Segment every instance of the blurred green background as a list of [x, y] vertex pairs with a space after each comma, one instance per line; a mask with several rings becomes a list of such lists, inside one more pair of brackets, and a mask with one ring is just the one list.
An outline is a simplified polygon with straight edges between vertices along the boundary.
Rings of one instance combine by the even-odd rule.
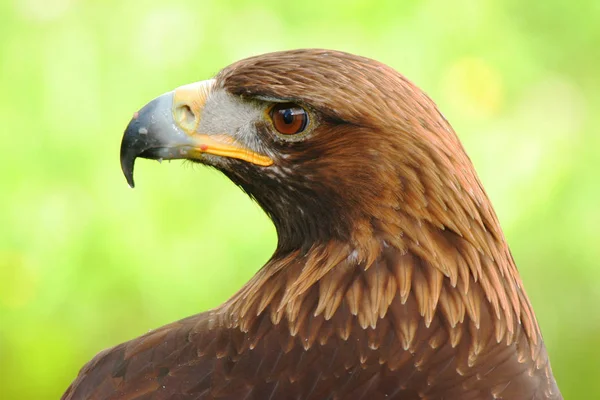
[[276, 241], [274, 229], [258, 207], [217, 172], [180, 163], [137, 162], [136, 190], [130, 190], [121, 174], [118, 159], [121, 134], [133, 112], [150, 99], [181, 84], [209, 78], [226, 65], [241, 58], [263, 52], [302, 47], [335, 48], [378, 59], [402, 72], [431, 95], [459, 133], [497, 210], [542, 327], [557, 378], [566, 399], [600, 399], [600, 147], [600, 2], [594, 0], [531, 2], [517, 0], [341, 1], [304, 0], [300, 2], [91, 0], [1, 0], [0, 5], [0, 125], [2, 153], [0, 167], [0, 399], [57, 399], [79, 370], [96, 352], [169, 322], [214, 307], [229, 297], [269, 258]]

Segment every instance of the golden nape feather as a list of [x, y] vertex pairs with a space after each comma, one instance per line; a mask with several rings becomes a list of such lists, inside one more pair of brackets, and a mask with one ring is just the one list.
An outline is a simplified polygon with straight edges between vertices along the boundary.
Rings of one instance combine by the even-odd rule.
[[214, 79], [185, 86], [161, 96], [144, 106], [129, 124], [121, 146], [121, 166], [132, 187], [135, 158], [164, 159], [183, 158], [217, 168], [257, 202], [271, 218], [279, 234], [275, 254], [240, 291], [220, 307], [171, 324], [97, 354], [81, 371], [62, 399], [181, 399], [395, 399], [410, 400], [561, 399], [548, 359], [538, 324], [495, 214], [472, 165], [450, 125], [426, 95], [396, 71], [373, 60], [330, 50], [297, 50], [262, 55], [240, 61], [222, 70]]

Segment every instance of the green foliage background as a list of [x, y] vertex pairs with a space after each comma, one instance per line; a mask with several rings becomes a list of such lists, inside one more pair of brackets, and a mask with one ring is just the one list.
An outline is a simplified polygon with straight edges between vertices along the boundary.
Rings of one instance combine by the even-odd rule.
[[460, 135], [494, 203], [541, 324], [554, 370], [566, 399], [600, 399], [600, 170], [600, 3], [594, 0], [529, 2], [515, 0], [341, 1], [262, 2], [177, 0], [1, 0], [0, 5], [0, 303], [0, 399], [57, 399], [79, 370], [96, 352], [169, 322], [221, 304], [269, 258], [276, 241], [273, 227], [257, 206], [217, 172], [178, 163], [137, 162], [137, 188], [130, 191], [120, 172], [118, 158], [121, 135], [133, 112], [150, 99], [181, 84], [209, 78], [226, 65], [245, 56], [276, 50], [303, 47], [336, 48], [375, 58], [393, 66], [429, 92]]

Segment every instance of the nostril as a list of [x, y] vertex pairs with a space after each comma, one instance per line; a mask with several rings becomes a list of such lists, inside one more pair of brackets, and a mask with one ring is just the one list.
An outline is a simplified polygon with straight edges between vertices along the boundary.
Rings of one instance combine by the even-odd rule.
[[177, 107], [176, 111], [177, 117], [178, 122], [183, 126], [190, 128], [194, 127], [196, 123], [196, 117], [193, 111], [189, 105], [185, 104], [182, 104]]

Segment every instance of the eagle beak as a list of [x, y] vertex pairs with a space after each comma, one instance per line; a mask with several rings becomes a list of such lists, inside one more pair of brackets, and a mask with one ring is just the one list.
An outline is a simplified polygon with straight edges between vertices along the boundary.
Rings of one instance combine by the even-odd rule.
[[158, 160], [167, 159], [190, 159], [201, 160], [204, 153], [220, 156], [240, 159], [261, 166], [269, 166], [274, 162], [268, 157], [242, 147], [230, 136], [225, 134], [213, 134], [209, 135], [198, 132], [204, 106], [213, 88], [214, 80], [208, 80], [183, 86], [160, 96], [149, 103], [136, 113], [126, 128], [122, 141], [120, 153], [121, 167], [130, 187], [134, 187], [133, 173], [135, 160], [139, 157]]

